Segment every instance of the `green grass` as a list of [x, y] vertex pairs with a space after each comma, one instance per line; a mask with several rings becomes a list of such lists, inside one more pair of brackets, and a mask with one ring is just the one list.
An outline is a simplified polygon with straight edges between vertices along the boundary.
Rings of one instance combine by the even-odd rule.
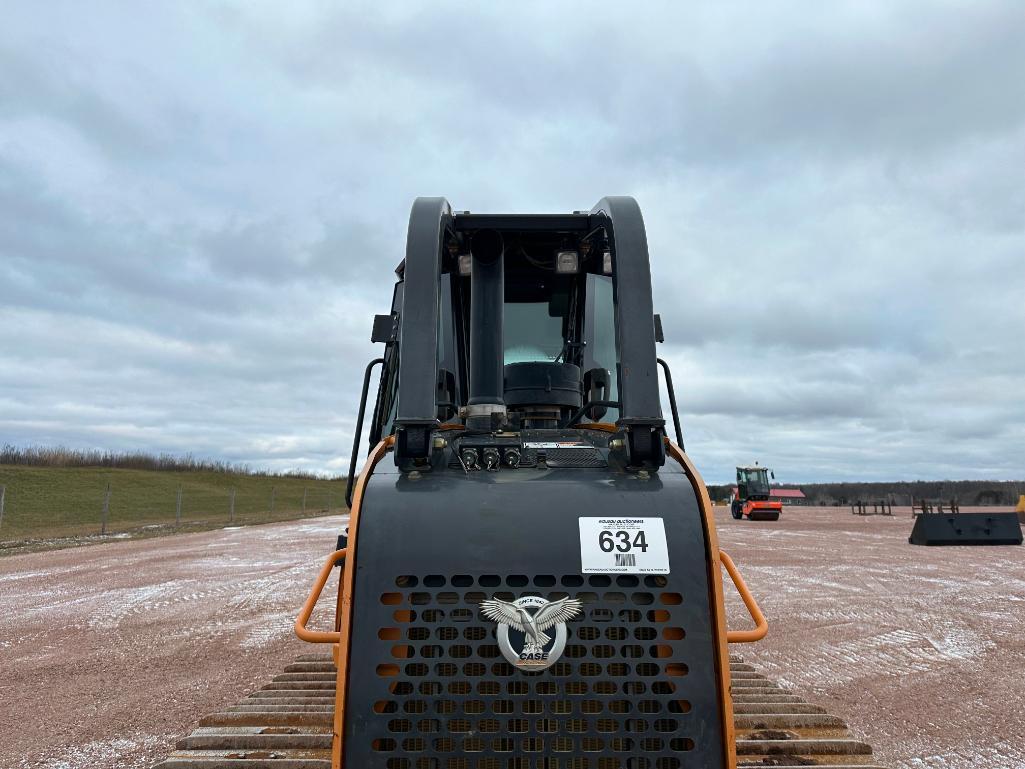
[[[104, 497], [109, 483], [110, 497], [106, 526], [107, 533], [136, 530], [146, 526], [176, 525], [176, 500], [179, 487], [182, 491], [180, 523], [184, 526], [244, 524], [291, 519], [303, 515], [304, 488], [306, 495], [305, 515], [320, 515], [344, 511], [345, 481], [262, 476], [208, 471], [181, 472], [91, 467], [44, 467], [0, 465], [0, 485], [6, 488], [3, 518], [0, 522], [0, 541], [63, 537], [100, 534]], [[236, 489], [233, 520], [230, 515], [230, 489]]]

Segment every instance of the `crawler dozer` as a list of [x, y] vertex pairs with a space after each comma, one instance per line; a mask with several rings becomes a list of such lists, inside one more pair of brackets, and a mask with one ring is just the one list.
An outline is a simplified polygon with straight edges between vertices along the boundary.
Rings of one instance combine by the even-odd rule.
[[[453, 211], [442, 198], [420, 198], [413, 207], [390, 313], [375, 318], [373, 337], [385, 350], [365, 371], [353, 458], [349, 526], [324, 564], [295, 625], [298, 636], [325, 649], [302, 658], [229, 711], [208, 716], [162, 765], [163, 769], [329, 769], [660, 769], [871, 764], [871, 749], [850, 737], [842, 722], [770, 682], [728, 650], [728, 644], [759, 640], [768, 626], [730, 558], [719, 549], [709, 494], [683, 446], [669, 369], [655, 356], [662, 326], [653, 312], [646, 236], [639, 208], [632, 198], [608, 197], [589, 211], [555, 215], [494, 215]], [[727, 629], [721, 569], [726, 571], [755, 621], [753, 630]], [[337, 573], [334, 628], [309, 628], [316, 602]], [[371, 388], [378, 367], [365, 465], [355, 472]], [[658, 367], [662, 366], [677, 441], [668, 440], [660, 397]]]

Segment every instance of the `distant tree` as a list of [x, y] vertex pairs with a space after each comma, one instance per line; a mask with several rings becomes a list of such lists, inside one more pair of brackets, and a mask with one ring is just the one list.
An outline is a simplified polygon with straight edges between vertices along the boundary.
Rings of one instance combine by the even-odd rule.
[[233, 463], [221, 460], [197, 459], [190, 453], [179, 456], [166, 453], [156, 455], [138, 451], [87, 450], [71, 449], [62, 446], [50, 447], [29, 446], [23, 448], [5, 444], [0, 450], [0, 465], [17, 465], [51, 467], [101, 467], [182, 472], [199, 471], [244, 475], [307, 478], [318, 478], [317, 474], [303, 470], [292, 470], [277, 472], [254, 470], [244, 463]]

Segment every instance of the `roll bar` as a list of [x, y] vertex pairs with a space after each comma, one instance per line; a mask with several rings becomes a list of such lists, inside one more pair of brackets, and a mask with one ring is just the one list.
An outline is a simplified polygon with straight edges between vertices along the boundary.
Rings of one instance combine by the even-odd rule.
[[590, 212], [592, 228], [602, 227], [606, 232], [613, 260], [613, 280], [617, 341], [621, 414], [617, 424], [625, 430], [631, 464], [663, 465], [665, 461], [664, 437], [665, 433], [660, 401], [656, 358], [654, 318], [649, 257], [644, 222], [636, 200], [628, 196], [610, 196], [601, 199]]
[[448, 231], [483, 227], [530, 230], [559, 229], [586, 232], [605, 231], [613, 261], [613, 285], [619, 358], [618, 373], [621, 413], [617, 424], [625, 435], [630, 464], [660, 467], [665, 461], [665, 426], [660, 403], [649, 257], [644, 223], [638, 203], [630, 196], [604, 196], [590, 212], [558, 215], [506, 215], [454, 214], [444, 197], [417, 198], [411, 210], [403, 272], [404, 289], [399, 321], [398, 350], [400, 356], [397, 407], [395, 461], [399, 466], [427, 458], [430, 452], [430, 433], [437, 425], [437, 363], [439, 312], [438, 284]]
[[438, 424], [436, 398], [437, 360], [439, 313], [438, 279], [441, 272], [441, 258], [446, 230], [451, 220], [451, 207], [444, 197], [420, 197], [414, 201], [409, 220], [403, 278], [405, 285], [399, 321], [399, 377], [395, 424], [396, 430], [395, 460], [398, 465], [408, 459], [420, 459], [428, 456], [430, 431]]

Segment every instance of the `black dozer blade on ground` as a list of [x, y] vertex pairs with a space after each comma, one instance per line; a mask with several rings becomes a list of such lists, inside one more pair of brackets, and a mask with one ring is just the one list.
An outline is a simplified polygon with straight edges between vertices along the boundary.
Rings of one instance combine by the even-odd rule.
[[931, 546], [954, 545], [1023, 545], [1023, 535], [1017, 514], [1013, 512], [994, 512], [988, 513], [922, 514], [917, 517], [909, 540], [909, 544]]

